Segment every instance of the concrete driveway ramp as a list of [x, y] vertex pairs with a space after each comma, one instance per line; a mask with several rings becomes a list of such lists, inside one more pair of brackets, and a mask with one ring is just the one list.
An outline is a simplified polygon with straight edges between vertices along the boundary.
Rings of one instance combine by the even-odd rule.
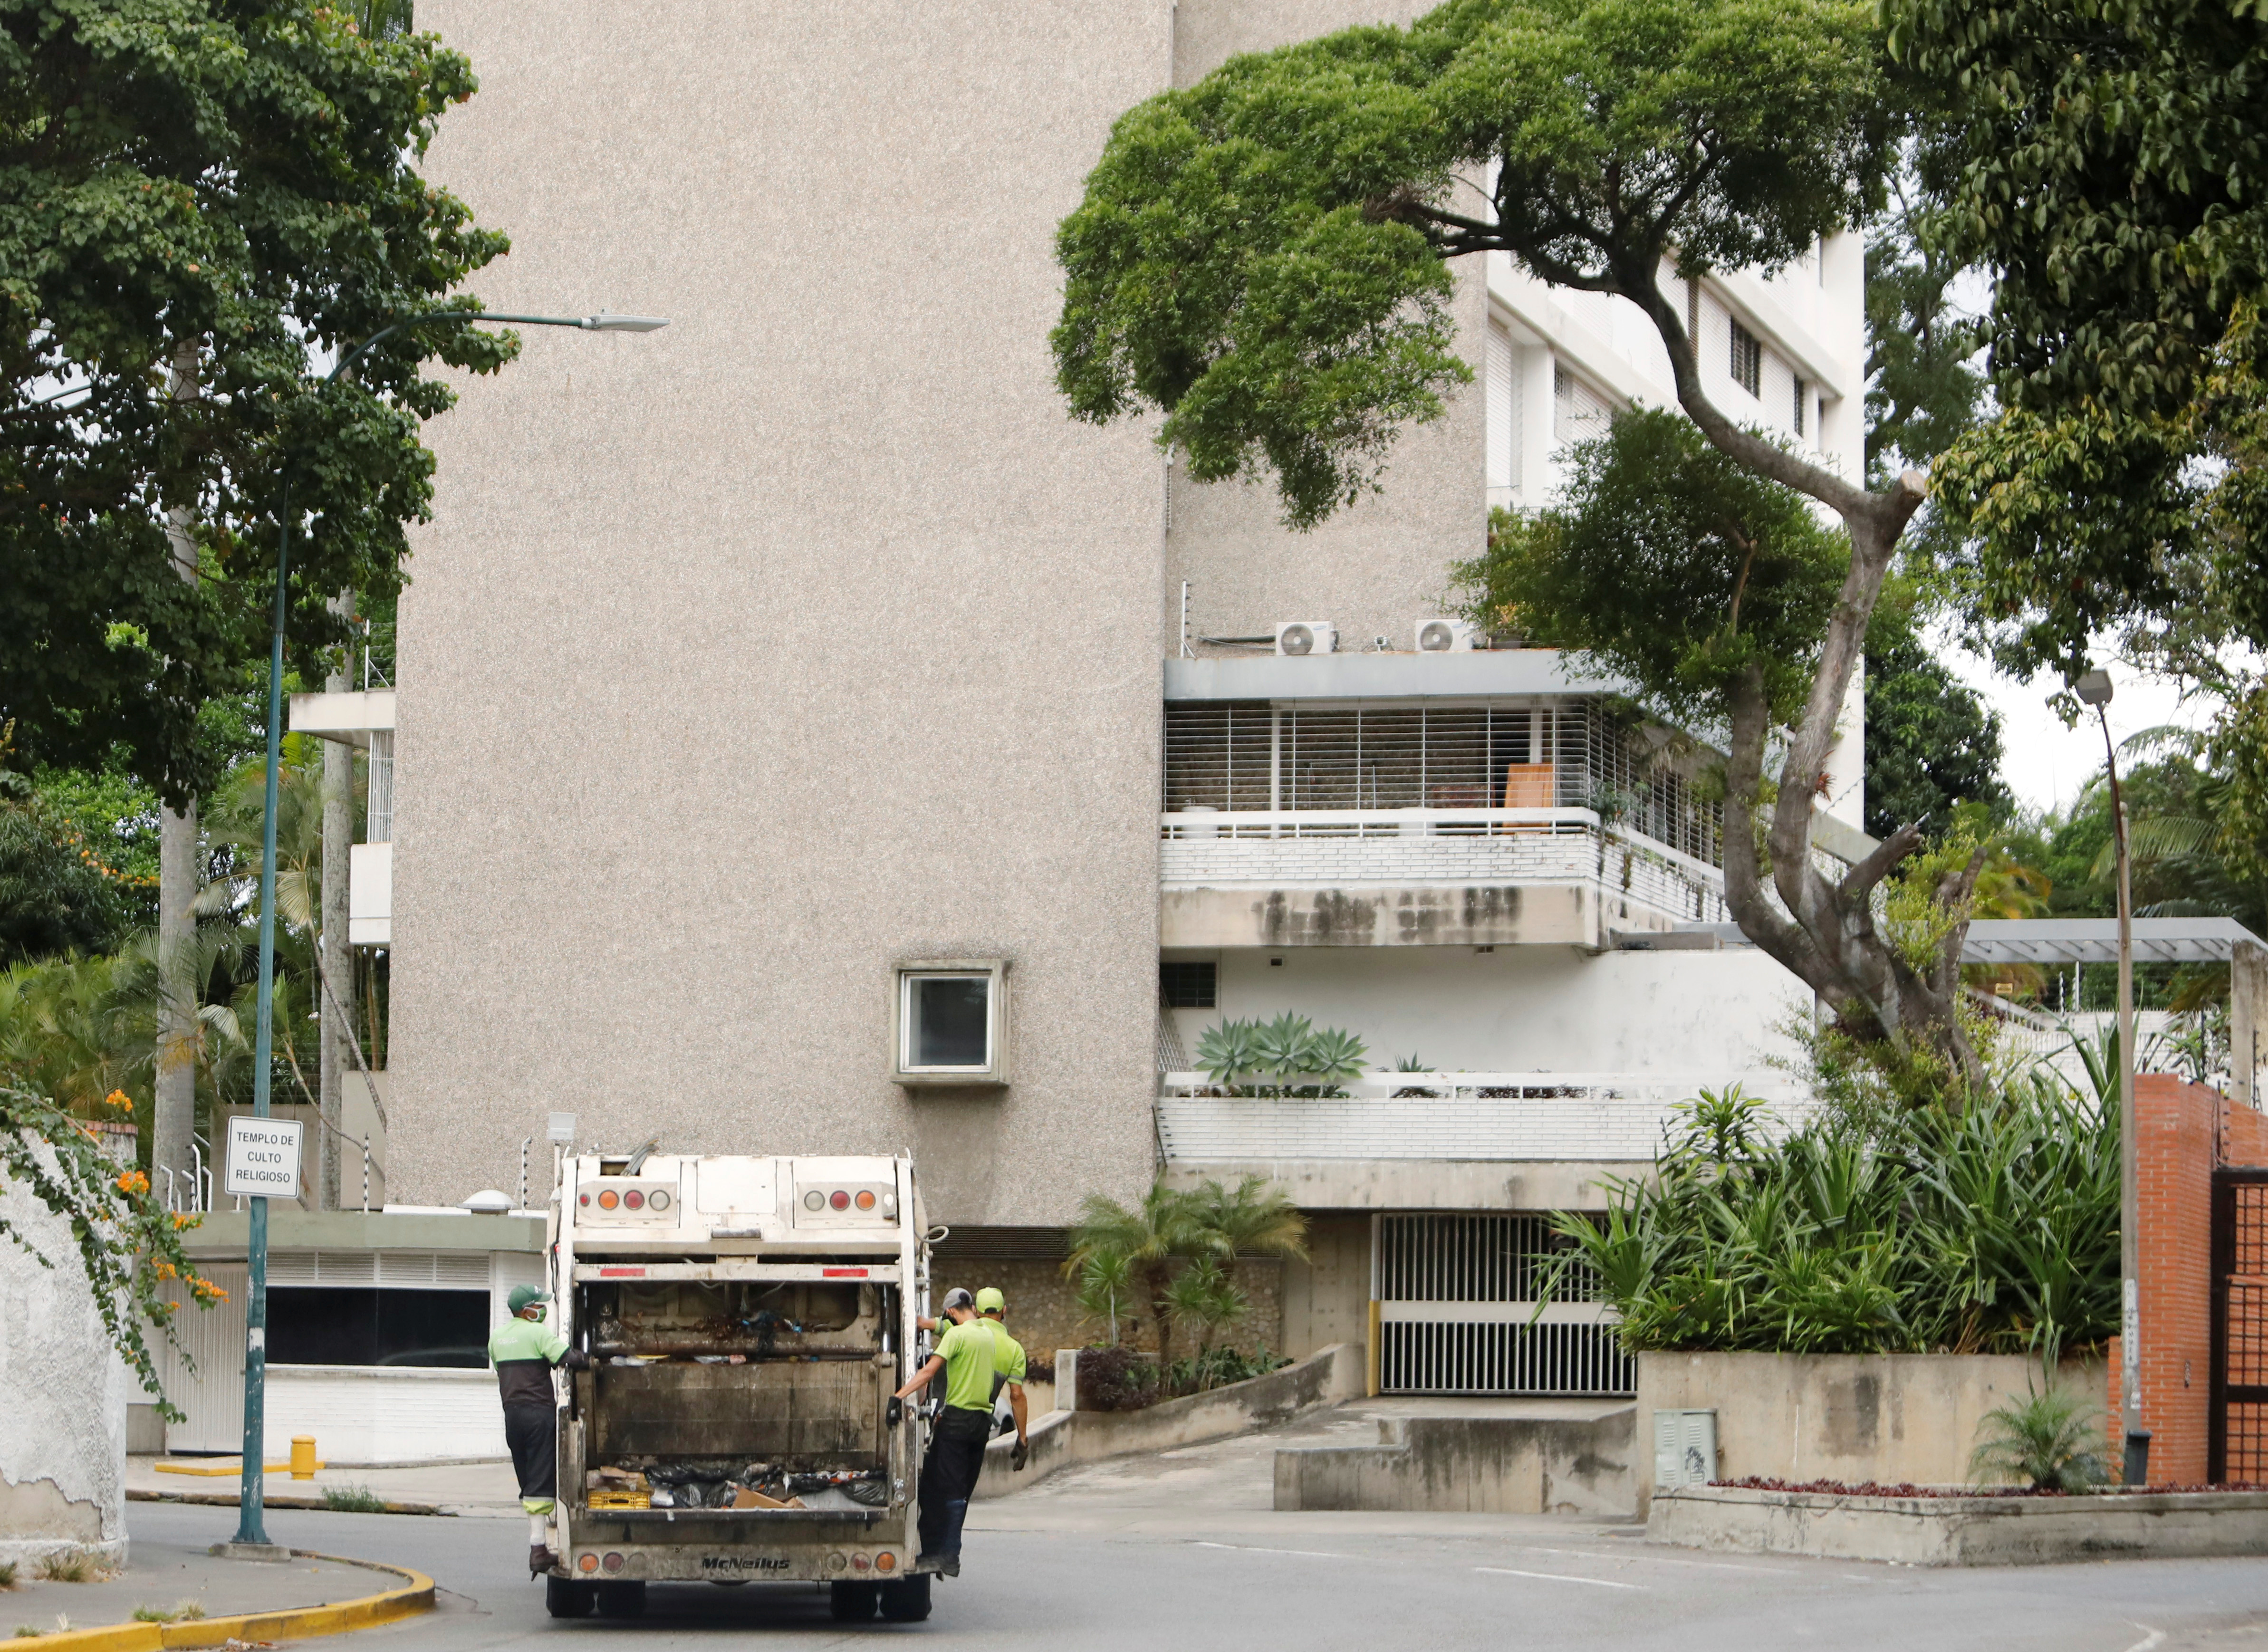
[[1279, 1511], [1341, 1510], [1569, 1515], [1597, 1518], [1629, 1518], [1634, 1508], [1635, 1406], [1626, 1404], [1498, 1402], [1499, 1409], [1484, 1401], [1461, 1415], [1423, 1412], [1381, 1415], [1378, 1445], [1278, 1449], [1274, 1458], [1274, 1508]]

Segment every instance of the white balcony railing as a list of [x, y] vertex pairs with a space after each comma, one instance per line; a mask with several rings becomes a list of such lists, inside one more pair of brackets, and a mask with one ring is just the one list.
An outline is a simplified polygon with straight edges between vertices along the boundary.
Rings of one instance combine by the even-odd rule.
[[1624, 896], [1680, 920], [1727, 922], [1720, 871], [1661, 843], [1602, 825], [1598, 814], [1586, 808], [1409, 808], [1362, 810], [1217, 811], [1192, 808], [1161, 815], [1160, 877], [1165, 888], [1340, 886], [1349, 884], [1588, 884]]
[[1167, 1162], [1237, 1164], [1294, 1160], [1370, 1160], [1651, 1162], [1675, 1124], [1675, 1108], [1705, 1088], [1720, 1090], [1733, 1082], [1764, 1102], [1780, 1125], [1793, 1125], [1808, 1109], [1786, 1073], [1766, 1069], [1705, 1075], [1373, 1072], [1339, 1087], [1350, 1093], [1341, 1097], [1227, 1096], [1202, 1072], [1162, 1074], [1157, 1118], [1160, 1144]]

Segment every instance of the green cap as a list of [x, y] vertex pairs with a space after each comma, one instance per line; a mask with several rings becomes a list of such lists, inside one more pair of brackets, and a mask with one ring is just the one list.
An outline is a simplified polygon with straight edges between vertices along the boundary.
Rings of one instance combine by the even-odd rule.
[[986, 1287], [978, 1290], [975, 1296], [975, 1306], [979, 1313], [996, 1312], [1005, 1312], [1005, 1299], [1000, 1290], [996, 1287]]
[[530, 1304], [547, 1303], [550, 1301], [549, 1294], [536, 1287], [525, 1284], [512, 1287], [507, 1298], [510, 1313], [516, 1317]]

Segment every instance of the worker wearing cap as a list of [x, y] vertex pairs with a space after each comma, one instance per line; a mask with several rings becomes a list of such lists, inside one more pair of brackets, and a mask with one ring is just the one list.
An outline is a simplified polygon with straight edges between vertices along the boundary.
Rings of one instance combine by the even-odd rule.
[[996, 1408], [999, 1393], [1005, 1386], [1018, 1439], [1011, 1455], [1012, 1469], [1021, 1471], [1028, 1460], [1029, 1446], [1027, 1403], [1023, 1388], [1027, 1365], [1026, 1351], [1005, 1329], [1005, 1296], [998, 1287], [985, 1287], [976, 1293], [974, 1302], [980, 1323], [994, 1338], [994, 1402]]
[[507, 1301], [512, 1316], [490, 1335], [488, 1353], [498, 1377], [508, 1448], [515, 1468], [524, 1511], [530, 1516], [530, 1575], [547, 1573], [558, 1563], [546, 1539], [546, 1527], [556, 1506], [556, 1402], [550, 1377], [551, 1368], [563, 1363], [571, 1369], [588, 1368], [588, 1355], [570, 1348], [566, 1339], [547, 1322], [549, 1294], [533, 1286], [522, 1285], [512, 1289]]
[[[997, 1344], [991, 1329], [979, 1323], [970, 1292], [957, 1287], [946, 1293], [941, 1308], [951, 1322], [929, 1360], [893, 1398], [888, 1414], [895, 1427], [903, 1401], [921, 1392], [941, 1373], [946, 1376], [946, 1400], [932, 1429], [918, 1485], [920, 1552], [916, 1565], [932, 1566], [947, 1576], [958, 1575], [962, 1527], [990, 1437]], [[920, 1321], [925, 1330], [936, 1322]]]

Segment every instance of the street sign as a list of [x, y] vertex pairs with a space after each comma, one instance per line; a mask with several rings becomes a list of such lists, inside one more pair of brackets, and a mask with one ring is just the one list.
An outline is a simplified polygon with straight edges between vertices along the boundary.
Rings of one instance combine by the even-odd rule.
[[239, 1116], [230, 1117], [225, 1146], [223, 1187], [225, 1194], [294, 1199], [300, 1195], [301, 1122], [294, 1120]]

